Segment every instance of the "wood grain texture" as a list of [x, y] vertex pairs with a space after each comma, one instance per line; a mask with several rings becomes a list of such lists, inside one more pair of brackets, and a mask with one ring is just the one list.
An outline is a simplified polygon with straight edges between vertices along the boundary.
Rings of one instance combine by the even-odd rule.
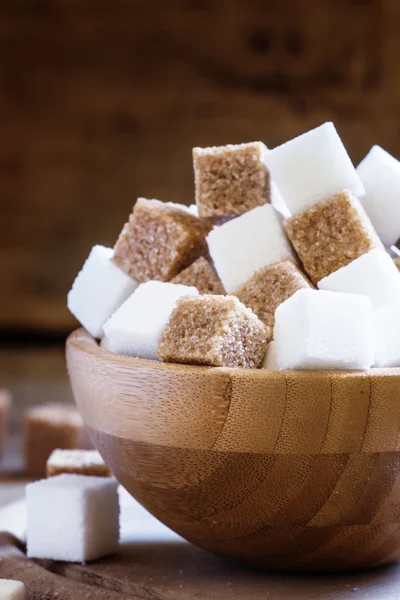
[[400, 557], [400, 455], [398, 451], [400, 428], [400, 369], [379, 369], [368, 372], [280, 372], [261, 370], [222, 369], [169, 365], [110, 354], [102, 348], [83, 330], [78, 330], [67, 341], [68, 368], [76, 401], [96, 446], [117, 478], [139, 502], [166, 525], [193, 543], [212, 552], [264, 567], [294, 571], [322, 571], [352, 569], [387, 563]]
[[1, 326], [67, 329], [74, 323], [65, 306], [65, 294], [93, 243], [113, 244], [138, 195], [188, 203], [194, 198], [191, 147], [263, 139], [270, 147], [332, 118], [356, 162], [377, 142], [399, 156], [400, 146], [396, 125], [399, 115], [399, 4], [397, 0], [327, 0], [321, 4], [311, 0], [251, 0], [233, 3], [228, 0], [98, 0], [5, 0], [0, 6], [0, 117], [2, 144], [0, 152], [1, 222], [0, 257]]

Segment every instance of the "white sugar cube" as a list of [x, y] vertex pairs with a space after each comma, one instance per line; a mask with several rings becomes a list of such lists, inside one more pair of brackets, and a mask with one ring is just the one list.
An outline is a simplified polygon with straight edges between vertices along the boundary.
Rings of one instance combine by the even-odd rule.
[[264, 369], [270, 369], [275, 370], [278, 368], [277, 364], [276, 349], [276, 345], [274, 341], [272, 341], [268, 344], [266, 353], [262, 367]]
[[364, 296], [307, 289], [297, 292], [278, 307], [275, 313], [275, 326], [274, 333], [276, 364], [279, 369], [369, 369], [374, 363], [372, 324], [372, 301]]
[[277, 147], [267, 153], [266, 162], [290, 212], [294, 215], [346, 188], [359, 197], [364, 194], [364, 187], [332, 122], [325, 124]]
[[112, 478], [95, 477], [71, 474], [63, 474], [26, 485], [27, 527], [27, 557], [78, 562], [83, 562], [100, 558], [115, 553], [118, 547], [119, 535], [119, 503], [116, 480]]
[[187, 295], [198, 295], [198, 291], [195, 287], [157, 281], [149, 281], [140, 285], [135, 291], [115, 313], [104, 326], [104, 332], [111, 350], [118, 353], [150, 359], [156, 359], [156, 353], [164, 330], [178, 298]]
[[25, 596], [25, 587], [23, 583], [19, 581], [4, 579], [0, 579], [0, 600], [24, 600]]
[[230, 294], [236, 291], [259, 269], [270, 264], [287, 258], [295, 260], [293, 251], [282, 227], [282, 217], [271, 204], [266, 204], [249, 211], [240, 216], [214, 228], [207, 236], [208, 247], [216, 269], [226, 291]]
[[85, 263], [76, 278], [68, 295], [68, 307], [70, 311], [76, 318], [89, 332], [92, 336], [98, 338], [102, 337], [103, 326], [109, 317], [114, 313], [136, 288], [138, 284], [128, 275], [120, 269], [111, 261], [113, 250], [97, 244], [92, 249]]
[[356, 169], [365, 189], [365, 196], [361, 199], [364, 207], [384, 245], [391, 246], [400, 238], [400, 162], [379, 146], [374, 146]]
[[400, 316], [399, 301], [386, 306], [380, 310], [374, 311], [373, 318], [374, 345], [375, 357], [375, 367], [400, 367]]
[[391, 302], [396, 298], [400, 299], [400, 273], [392, 259], [386, 251], [382, 248], [377, 248], [365, 254], [364, 254], [347, 265], [341, 268], [319, 281], [318, 288], [322, 290], [327, 290], [335, 292], [343, 292], [368, 296], [371, 300], [375, 309], [380, 308]]

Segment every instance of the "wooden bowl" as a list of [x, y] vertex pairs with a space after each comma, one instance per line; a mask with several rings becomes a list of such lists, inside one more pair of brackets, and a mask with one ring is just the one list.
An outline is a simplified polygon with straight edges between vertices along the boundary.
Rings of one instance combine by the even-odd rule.
[[392, 562], [400, 557], [400, 369], [378, 369], [367, 372], [293, 372], [196, 367], [167, 364], [116, 355], [103, 350], [84, 330], [78, 330], [69, 337], [67, 344], [68, 367], [75, 398], [94, 443], [121, 484], [158, 519], [189, 541], [212, 552], [270, 569], [293, 571], [329, 571], [371, 567]]

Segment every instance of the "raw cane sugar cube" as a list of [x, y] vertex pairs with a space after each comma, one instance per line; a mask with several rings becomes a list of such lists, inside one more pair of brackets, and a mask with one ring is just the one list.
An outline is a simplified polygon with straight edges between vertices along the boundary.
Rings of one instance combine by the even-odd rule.
[[276, 370], [278, 369], [277, 365], [276, 354], [276, 345], [274, 341], [272, 341], [268, 344], [262, 367], [264, 369]]
[[110, 347], [113, 352], [149, 359], [154, 359], [164, 330], [177, 301], [183, 295], [198, 295], [198, 290], [194, 287], [156, 281], [150, 281], [140, 285], [132, 295], [109, 320], [103, 328]]
[[171, 283], [180, 284], [188, 286], [194, 286], [202, 294], [214, 294], [223, 295], [225, 291], [221, 282], [213, 266], [204, 257], [200, 257], [195, 262], [180, 273], [171, 281]]
[[58, 449], [74, 449], [82, 447], [82, 441], [85, 436], [85, 432], [82, 420], [76, 408], [58, 404], [46, 404], [29, 408], [24, 415], [24, 427], [23, 436], [25, 467], [29, 474], [40, 476], [46, 474], [46, 462], [53, 450]]
[[27, 527], [27, 556], [31, 558], [51, 559], [72, 562], [84, 562], [101, 558], [117, 552], [119, 540], [119, 503], [116, 480], [110, 477], [105, 478], [68, 474], [63, 474], [26, 485]]
[[243, 144], [204, 148], [193, 148], [193, 155], [196, 203], [201, 218], [218, 217], [241, 214], [270, 201], [270, 176], [264, 160], [266, 148], [262, 142], [252, 142]]
[[373, 304], [374, 310], [380, 308], [396, 300], [400, 303], [400, 274], [393, 260], [387, 252], [382, 248], [376, 248], [358, 258], [319, 281], [318, 288], [322, 290], [326, 290], [336, 292], [342, 292], [365, 295], [371, 299]]
[[106, 477], [112, 475], [109, 469], [98, 452], [94, 450], [69, 450], [55, 449], [47, 460], [46, 471], [47, 477], [51, 477], [65, 473], [91, 476]]
[[24, 600], [25, 596], [25, 587], [23, 583], [19, 581], [4, 579], [0, 579], [0, 600]]
[[399, 303], [395, 302], [373, 312], [373, 320], [374, 345], [375, 359], [375, 367], [400, 367], [400, 338], [399, 334], [400, 328], [400, 318]]
[[273, 335], [271, 329], [264, 325], [251, 310], [244, 306], [237, 298], [231, 296], [201, 295], [196, 297], [185, 296], [180, 299], [171, 315], [169, 322], [164, 332], [157, 354], [163, 361], [203, 365], [229, 367], [257, 368], [261, 366], [265, 353], [267, 344]]
[[279, 369], [300, 369], [313, 370], [324, 369], [365, 370], [370, 368], [374, 363], [372, 323], [372, 303], [370, 299], [359, 295], [304, 289], [299, 291], [279, 306], [275, 312], [274, 347], [276, 363]]
[[258, 207], [212, 230], [207, 237], [210, 254], [218, 274], [227, 293], [231, 294], [237, 291], [258, 270], [272, 263], [286, 259], [294, 259], [294, 253], [283, 229], [282, 222], [282, 217], [270, 203], [263, 206]]
[[312, 287], [309, 281], [293, 262], [289, 260], [285, 260], [264, 267], [255, 273], [234, 295], [246, 306], [252, 309], [259, 319], [269, 326], [273, 328], [274, 324], [274, 317], [276, 309], [280, 304], [300, 289]]
[[291, 214], [294, 215], [312, 206], [320, 201], [328, 198], [344, 189], [349, 189], [354, 195], [359, 196], [364, 195], [364, 187], [333, 124], [329, 122], [308, 132], [269, 151], [266, 157], [266, 162]]
[[205, 237], [209, 230], [209, 226], [193, 215], [179, 207], [156, 200], [149, 200], [140, 197], [136, 203], [127, 223], [124, 227], [115, 246], [113, 262], [137, 281], [142, 283], [150, 280], [169, 281], [183, 269], [190, 264], [201, 255], [207, 255], [207, 248]]
[[385, 246], [391, 246], [400, 238], [400, 162], [379, 146], [374, 146], [356, 169], [365, 189], [365, 194], [362, 199], [362, 203], [378, 234]]
[[67, 302], [69, 310], [76, 318], [89, 332], [93, 337], [101, 338], [103, 325], [107, 320], [136, 288], [138, 284], [128, 275], [120, 269], [112, 262], [113, 250], [100, 245], [93, 247], [81, 270], [77, 276], [69, 293]]
[[332, 273], [345, 266], [360, 256], [382, 245], [359, 200], [348, 191], [344, 190], [328, 199], [309, 208], [285, 221], [285, 230], [299, 257], [305, 270], [315, 284]]
[[10, 392], [4, 389], [0, 389], [0, 459], [3, 455], [6, 441], [7, 431], [7, 426], [8, 416], [12, 401], [12, 397]]

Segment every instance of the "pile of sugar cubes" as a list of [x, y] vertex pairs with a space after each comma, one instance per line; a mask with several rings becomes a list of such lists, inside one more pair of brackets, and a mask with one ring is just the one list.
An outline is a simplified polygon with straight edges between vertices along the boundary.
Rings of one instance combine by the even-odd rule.
[[196, 205], [188, 206], [139, 198], [113, 249], [95, 245], [67, 296], [69, 309], [86, 329], [101, 342], [105, 352], [115, 352], [141, 358], [208, 366], [278, 369], [363, 369], [400, 366], [400, 274], [394, 245], [400, 237], [400, 162], [378, 146], [374, 146], [356, 170], [333, 124], [327, 123], [271, 150], [261, 142], [193, 149]]
[[119, 498], [117, 488], [117, 483], [96, 451], [74, 450], [55, 450], [47, 461], [47, 478], [26, 485], [27, 525], [27, 557], [75, 562], [85, 562], [113, 554], [117, 551], [119, 542]]

